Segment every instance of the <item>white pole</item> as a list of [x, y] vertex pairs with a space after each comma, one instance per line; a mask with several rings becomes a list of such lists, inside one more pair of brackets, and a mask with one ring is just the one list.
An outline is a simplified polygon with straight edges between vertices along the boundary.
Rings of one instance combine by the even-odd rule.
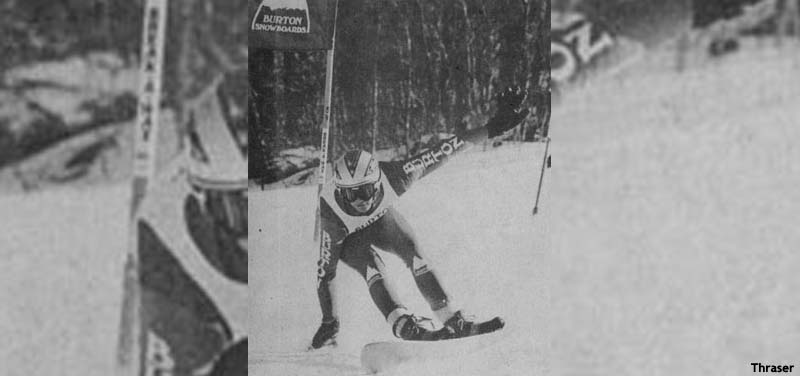
[[162, 79], [166, 26], [167, 0], [146, 0], [144, 7], [144, 23], [141, 49], [138, 100], [134, 146], [133, 175], [127, 253], [123, 279], [123, 299], [117, 351], [117, 360], [118, 374], [136, 376], [143, 373], [141, 313], [141, 296], [139, 283], [137, 213], [156, 171], [156, 150], [162, 89]]
[[318, 187], [320, 191], [325, 181], [326, 166], [327, 162], [330, 130], [330, 124], [332, 93], [333, 65], [334, 61], [334, 50], [332, 49], [327, 51], [327, 58], [326, 79], [324, 99], [325, 102], [324, 109], [321, 146], [320, 151], [320, 173], [318, 179]]
[[326, 61], [326, 79], [324, 97], [324, 107], [320, 153], [320, 162], [318, 180], [317, 205], [314, 236], [314, 240], [321, 239], [321, 235], [319, 197], [326, 179], [326, 170], [328, 159], [328, 152], [330, 133], [330, 125], [333, 79], [334, 57], [336, 30], [336, 16], [338, 12], [338, 4], [334, 14], [334, 26], [332, 36], [331, 49], [327, 50]]
[[142, 45], [138, 102], [135, 137], [134, 168], [134, 178], [146, 183], [155, 176], [156, 162], [156, 149], [162, 91], [162, 77], [164, 61], [164, 51], [166, 28], [167, 0], [147, 0], [145, 8], [145, 21]]

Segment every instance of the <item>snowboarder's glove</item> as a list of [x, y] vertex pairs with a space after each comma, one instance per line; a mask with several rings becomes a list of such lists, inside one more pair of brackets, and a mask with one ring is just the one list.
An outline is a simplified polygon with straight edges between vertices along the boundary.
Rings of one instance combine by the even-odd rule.
[[329, 345], [336, 345], [336, 336], [339, 330], [339, 323], [338, 319], [334, 319], [333, 321], [329, 322], [322, 322], [316, 333], [313, 338], [311, 346], [312, 349], [318, 349], [324, 346]]
[[492, 138], [500, 135], [520, 124], [529, 114], [529, 109], [520, 108], [526, 97], [527, 93], [521, 88], [517, 86], [508, 88], [497, 96], [497, 111], [494, 117], [490, 120], [486, 126], [488, 131], [488, 137]]

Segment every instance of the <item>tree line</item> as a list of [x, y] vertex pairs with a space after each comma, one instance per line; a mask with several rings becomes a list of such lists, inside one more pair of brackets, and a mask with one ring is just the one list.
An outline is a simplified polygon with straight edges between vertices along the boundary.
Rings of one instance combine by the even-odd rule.
[[[142, 35], [144, 0], [119, 1], [115, 0], [7, 0], [0, 5], [0, 77], [10, 68], [85, 56], [92, 53], [110, 53], [122, 58], [126, 69], [138, 69]], [[185, 100], [199, 93], [218, 74], [246, 67], [248, 18], [246, 0], [169, 0], [163, 81], [164, 105], [180, 112]], [[31, 102], [37, 111], [44, 113], [42, 118], [25, 125], [25, 129], [11, 131], [4, 119], [0, 118], [0, 164], [21, 159], [77, 132], [65, 125], [59, 114], [49, 112], [41, 106]], [[136, 112], [135, 93], [111, 93], [119, 96], [112, 106], [99, 108], [95, 103], [85, 103], [86, 108], [92, 109], [98, 120], [77, 130], [82, 131], [133, 119]], [[0, 78], [0, 92], [16, 94], [39, 86], [47, 88], [57, 87], [59, 83], [34, 81], [7, 88], [8, 83]], [[175, 131], [182, 132], [180, 121]]]
[[[128, 60], [132, 66], [137, 64], [141, 45], [144, 0], [119, 1], [115, 0], [9, 0], [0, 7], [0, 30], [3, 36], [0, 70], [36, 61], [55, 60], [94, 51], [113, 52]], [[164, 79], [168, 102], [180, 102], [182, 97], [196, 92], [195, 83], [207, 84], [211, 75], [245, 66], [247, 51], [247, 34], [248, 20], [246, 0], [182, 0], [168, 2], [168, 11], [165, 71]]]
[[[528, 104], [535, 114], [523, 127], [520, 137], [533, 141], [549, 110], [549, 51], [550, 1], [514, 1], [446, 0], [433, 2], [417, 0], [344, 0], [339, 2], [336, 31], [332, 120], [335, 130], [331, 137], [331, 159], [348, 149], [357, 148], [368, 150], [392, 148], [398, 150], [398, 156], [408, 155], [423, 136], [454, 132], [483, 125], [493, 113], [493, 97], [503, 88], [513, 85], [523, 86], [529, 91]], [[325, 73], [325, 53], [260, 50], [250, 48], [249, 55], [251, 93], [250, 146], [251, 176], [270, 182], [281, 177], [272, 164], [277, 153], [288, 148], [318, 145], [320, 141]]]

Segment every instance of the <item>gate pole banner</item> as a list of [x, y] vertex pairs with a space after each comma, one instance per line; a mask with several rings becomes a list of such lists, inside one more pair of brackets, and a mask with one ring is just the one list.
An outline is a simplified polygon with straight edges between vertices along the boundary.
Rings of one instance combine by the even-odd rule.
[[[335, 3], [334, 7], [333, 28], [331, 36], [331, 44], [329, 49], [326, 54], [326, 77], [324, 97], [324, 107], [322, 129], [320, 152], [320, 160], [317, 196], [320, 196], [327, 174], [326, 169], [328, 161], [331, 115], [333, 80], [334, 57], [335, 43], [335, 28], [337, 9]], [[317, 206], [315, 219], [314, 240], [322, 241], [321, 230], [321, 221], [319, 203], [319, 199], [317, 199]]]
[[[326, 81], [324, 97], [325, 103], [323, 118], [320, 153], [320, 163], [318, 177], [318, 185], [317, 196], [321, 195], [322, 189], [326, 179], [326, 169], [328, 161], [330, 130], [330, 120], [331, 110], [334, 54], [334, 49], [327, 50], [326, 63]], [[319, 200], [317, 200], [317, 204], [314, 235], [314, 240], [321, 239], [320, 232], [321, 232]]]
[[164, 51], [166, 28], [167, 0], [148, 0], [145, 5], [144, 28], [141, 55], [137, 115], [136, 120], [137, 132], [135, 132], [134, 177], [152, 180], [155, 175], [156, 138], [158, 130], [162, 92], [162, 76], [164, 61]]
[[262, 48], [276, 50], [331, 50], [332, 46], [337, 0], [250, 0], [250, 12], [249, 47], [254, 48]]
[[123, 285], [123, 295], [116, 361], [118, 375], [139, 376], [142, 371], [143, 356], [141, 318], [141, 292], [139, 284], [139, 275], [137, 215], [141, 203], [146, 195], [149, 183], [154, 177], [156, 169], [156, 147], [159, 124], [166, 27], [167, 0], [146, 0], [144, 7], [144, 23], [141, 49], [138, 100], [134, 146], [133, 174], [127, 256], [124, 268]]

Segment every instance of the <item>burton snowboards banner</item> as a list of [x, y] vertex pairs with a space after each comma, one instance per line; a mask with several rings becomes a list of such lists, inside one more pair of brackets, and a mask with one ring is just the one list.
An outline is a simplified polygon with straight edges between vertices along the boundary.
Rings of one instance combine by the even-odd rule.
[[250, 12], [251, 16], [249, 34], [249, 47], [279, 50], [330, 50], [335, 20], [336, 1], [326, 0], [250, 0]]

